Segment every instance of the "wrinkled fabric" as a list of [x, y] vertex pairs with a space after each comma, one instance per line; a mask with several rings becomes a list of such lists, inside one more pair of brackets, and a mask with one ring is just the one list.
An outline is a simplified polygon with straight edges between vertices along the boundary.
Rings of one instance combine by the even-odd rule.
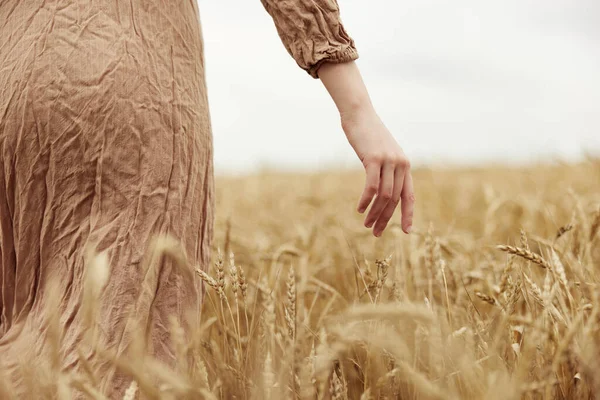
[[[166, 232], [182, 242], [190, 266], [206, 268], [209, 262], [214, 210], [213, 148], [205, 79], [202, 37], [196, 1], [113, 0], [109, 1], [0, 0], [0, 367], [18, 389], [24, 385], [19, 366], [20, 361], [33, 365], [47, 353], [45, 341], [47, 320], [46, 305], [55, 300], [65, 334], [61, 350], [66, 368], [79, 368], [77, 349], [82, 337], [81, 301], [84, 270], [84, 252], [87, 245], [97, 244], [97, 251], [107, 251], [111, 274], [102, 296], [99, 323], [101, 334], [118, 355], [125, 354], [132, 337], [127, 321], [132, 312], [148, 322], [152, 354], [169, 365], [175, 361], [169, 341], [170, 315], [183, 319], [187, 309], [199, 315], [203, 288], [201, 282], [175, 269], [168, 259], [161, 259], [157, 276], [149, 276], [141, 265], [152, 236]], [[284, 45], [300, 66], [316, 78], [318, 68], [324, 61], [341, 62], [357, 58], [353, 43], [343, 29], [335, 0], [270, 1], [262, 1], [273, 18]], [[122, 396], [129, 382], [108, 366], [102, 373], [101, 389], [112, 397]], [[48, 281], [58, 277], [58, 298], [48, 298]]]
[[359, 57], [354, 42], [345, 30], [340, 18], [340, 11], [336, 0], [261, 0], [268, 13], [272, 16], [281, 39], [289, 54], [296, 60], [297, 64], [314, 78], [318, 78], [318, 69], [325, 62], [339, 63], [353, 61]]

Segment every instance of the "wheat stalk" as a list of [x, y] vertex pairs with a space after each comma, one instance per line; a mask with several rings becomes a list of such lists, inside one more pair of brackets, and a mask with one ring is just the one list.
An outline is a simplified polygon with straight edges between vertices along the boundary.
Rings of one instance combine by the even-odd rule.
[[498, 245], [496, 249], [516, 255], [532, 262], [544, 268], [552, 269], [551, 268], [550, 264], [541, 256], [526, 249], [507, 245]]

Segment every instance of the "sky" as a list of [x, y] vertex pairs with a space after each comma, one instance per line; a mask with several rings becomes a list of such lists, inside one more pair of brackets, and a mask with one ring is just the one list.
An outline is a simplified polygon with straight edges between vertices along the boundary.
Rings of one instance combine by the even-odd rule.
[[[484, 164], [489, 162], [517, 164], [550, 161], [576, 161], [588, 154], [600, 155], [600, 1], [594, 0], [444, 0], [338, 0], [343, 24], [355, 42], [360, 56], [358, 64], [376, 110], [414, 165]], [[320, 170], [332, 167], [359, 168], [360, 163], [341, 130], [337, 110], [322, 84], [300, 69], [282, 45], [272, 20], [258, 0], [198, 0], [205, 45], [206, 75], [213, 130], [215, 172], [247, 172], [266, 167], [283, 170]]]

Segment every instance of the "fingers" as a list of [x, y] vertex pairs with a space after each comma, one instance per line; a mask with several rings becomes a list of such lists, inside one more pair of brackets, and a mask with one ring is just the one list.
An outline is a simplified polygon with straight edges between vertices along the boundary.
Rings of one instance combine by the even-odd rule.
[[414, 206], [415, 199], [412, 178], [410, 171], [407, 171], [404, 178], [404, 183], [401, 196], [402, 226], [403, 231], [408, 234], [411, 229], [413, 220]]
[[373, 231], [375, 236], [379, 237], [386, 227], [389, 221], [392, 217], [400, 201], [407, 171], [401, 167], [396, 167], [394, 173], [394, 186], [392, 196], [390, 200], [385, 207], [379, 216], [375, 224]]
[[373, 160], [365, 163], [366, 175], [366, 182], [364, 190], [357, 207], [359, 213], [363, 213], [371, 203], [370, 209], [364, 223], [367, 228], [373, 227], [373, 233], [376, 237], [380, 236], [387, 226], [397, 207], [401, 201], [402, 221], [402, 230], [406, 233], [410, 232], [412, 225], [414, 205], [414, 193], [409, 161], [403, 155], [393, 156]]
[[382, 170], [379, 188], [376, 198], [365, 220], [365, 227], [371, 228], [378, 219], [392, 197], [394, 188], [395, 164], [387, 162], [383, 165]]
[[365, 164], [366, 174], [366, 181], [364, 190], [358, 204], [357, 209], [359, 213], [363, 213], [367, 208], [371, 202], [371, 201], [377, 192], [380, 184], [380, 173], [381, 165], [377, 162], [370, 162]]

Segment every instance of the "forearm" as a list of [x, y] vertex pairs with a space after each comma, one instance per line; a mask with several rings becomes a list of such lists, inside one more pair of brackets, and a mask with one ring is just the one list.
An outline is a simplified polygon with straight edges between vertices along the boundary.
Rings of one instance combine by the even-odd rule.
[[321, 66], [318, 71], [319, 78], [323, 83], [333, 100], [340, 113], [342, 120], [359, 112], [370, 112], [374, 111], [367, 89], [363, 81], [358, 67], [354, 61], [341, 63], [326, 63]]
[[340, 114], [342, 127], [347, 138], [365, 168], [367, 177], [365, 187], [356, 210], [362, 214], [371, 203], [371, 207], [365, 221], [365, 226], [373, 229], [374, 236], [380, 236], [393, 215], [397, 205], [401, 203], [402, 215], [402, 228], [405, 233], [409, 233], [412, 225], [414, 196], [410, 164], [403, 151], [375, 111], [357, 66], [353, 61], [341, 63], [325, 63], [317, 71], [318, 76], [335, 102]]

